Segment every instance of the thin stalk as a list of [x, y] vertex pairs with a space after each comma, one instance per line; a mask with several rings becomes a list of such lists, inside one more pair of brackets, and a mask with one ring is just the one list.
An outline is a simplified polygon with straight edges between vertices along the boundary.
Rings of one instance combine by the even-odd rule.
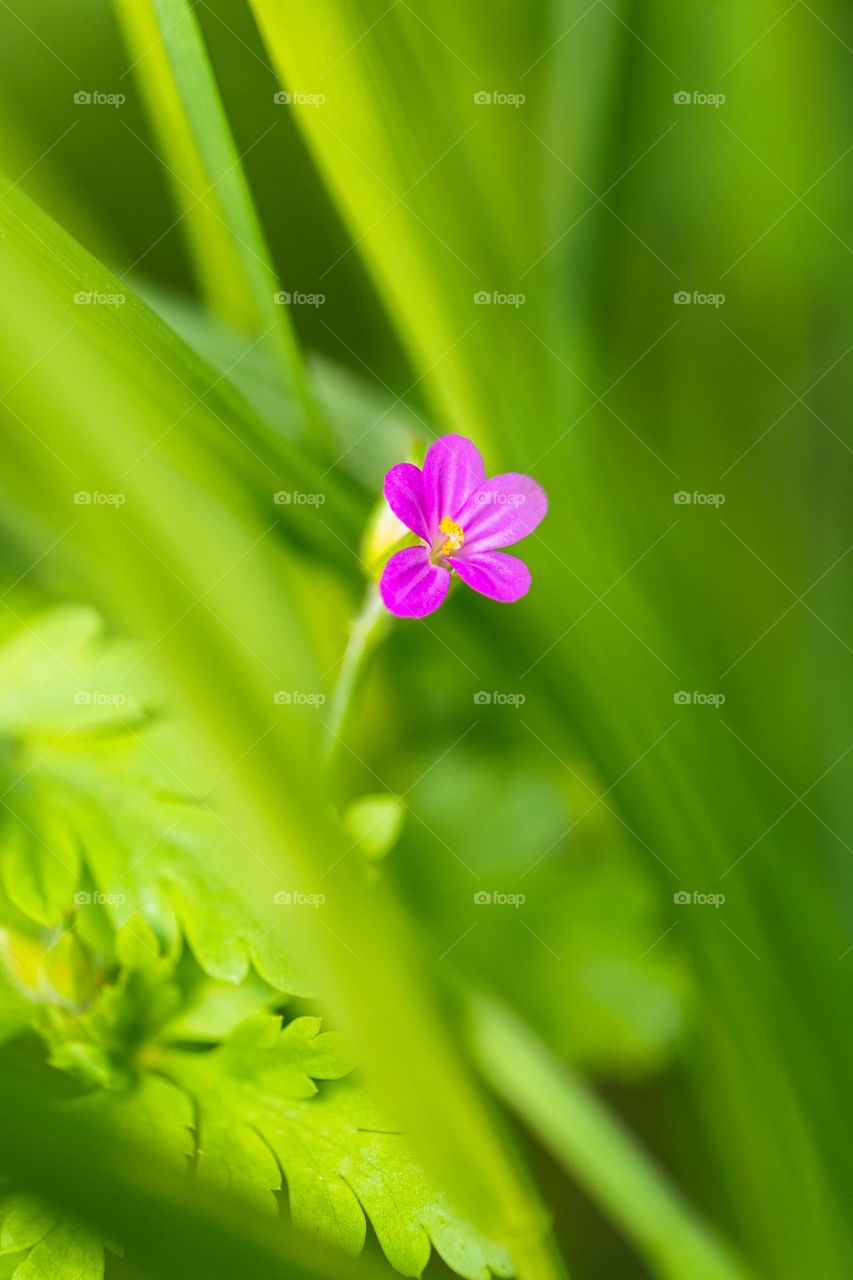
[[371, 583], [368, 588], [362, 609], [353, 622], [348, 643], [342, 661], [339, 676], [331, 700], [328, 720], [325, 725], [327, 760], [332, 761], [343, 742], [343, 736], [354, 702], [356, 694], [365, 674], [368, 662], [390, 625], [391, 616], [385, 608], [376, 585]]

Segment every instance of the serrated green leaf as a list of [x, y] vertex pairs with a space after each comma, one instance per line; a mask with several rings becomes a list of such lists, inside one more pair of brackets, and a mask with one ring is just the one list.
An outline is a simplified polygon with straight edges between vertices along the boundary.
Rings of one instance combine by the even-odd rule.
[[[355, 1255], [363, 1246], [368, 1216], [389, 1262], [404, 1275], [420, 1276], [434, 1246], [448, 1264], [469, 1280], [512, 1274], [508, 1256], [461, 1222], [414, 1162], [404, 1138], [383, 1124], [360, 1084], [347, 1075], [351, 1066], [338, 1036], [320, 1032], [319, 1019], [299, 1018], [280, 1031], [278, 1019], [259, 1017], [243, 1022], [217, 1051], [201, 1057], [171, 1051], [166, 1058], [167, 1071], [193, 1096], [199, 1117], [200, 1136], [199, 1177], [219, 1186], [233, 1185], [256, 1198], [262, 1188], [270, 1193], [280, 1186], [279, 1165], [285, 1176], [293, 1223]], [[335, 1082], [318, 1088], [317, 1079]]]
[[123, 1091], [109, 1091], [97, 1090], [62, 1104], [78, 1121], [89, 1122], [100, 1127], [108, 1126], [120, 1139], [156, 1154], [158, 1158], [178, 1167], [183, 1167], [184, 1160], [195, 1152], [192, 1134], [194, 1118], [191, 1104], [186, 1094], [169, 1081], [153, 1074], [145, 1074], [134, 1088]]
[[[293, 994], [310, 994], [310, 987], [294, 965], [283, 934], [284, 921], [271, 930], [263, 910], [234, 891], [234, 867], [247, 853], [239, 838], [202, 799], [198, 769], [176, 746], [176, 732], [166, 724], [129, 727], [124, 720], [105, 724], [96, 735], [70, 723], [58, 737], [29, 743], [45, 722], [43, 703], [31, 708], [35, 723], [28, 721], [27, 701], [20, 701], [14, 725], [22, 783], [6, 802], [19, 818], [0, 827], [0, 863], [5, 889], [15, 907], [40, 925], [54, 928], [73, 908], [83, 923], [105, 911], [120, 931], [116, 944], [121, 962], [127, 964], [133, 948], [136, 966], [155, 959], [161, 946], [175, 954], [183, 931], [200, 964], [212, 977], [237, 984], [253, 966], [270, 985]], [[112, 688], [123, 688], [121, 673], [136, 663], [136, 653], [125, 643], [104, 640], [98, 616], [92, 610], [59, 610], [42, 613], [31, 629], [26, 621], [0, 652], [22, 686], [36, 688], [41, 655], [40, 633], [55, 641], [58, 666], [51, 681], [50, 706], [72, 706], [76, 686], [93, 687], [93, 671], [112, 670]], [[279, 882], [270, 874], [266, 880], [264, 909], [272, 901]], [[82, 878], [81, 850], [88, 878]]]

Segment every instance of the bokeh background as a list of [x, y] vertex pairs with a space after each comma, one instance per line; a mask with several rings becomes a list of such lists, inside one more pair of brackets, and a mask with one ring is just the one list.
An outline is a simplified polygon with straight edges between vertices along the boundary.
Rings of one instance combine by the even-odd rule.
[[[381, 869], [435, 991], [494, 993], [615, 1112], [699, 1213], [732, 1242], [758, 1276], [850, 1276], [853, 1256], [843, 1188], [849, 1145], [851, 926], [851, 371], [853, 22], [841, 3], [752, 4], [486, 3], [325, 0], [301, 11], [259, 2], [267, 45], [247, 4], [201, 0], [195, 7], [282, 288], [324, 300], [288, 309], [331, 421], [332, 441], [319, 453], [253, 337], [210, 312], [168, 165], [109, 0], [9, 0], [0, 11], [0, 154], [6, 176], [187, 338], [254, 407], [271, 434], [318, 464], [325, 500], [273, 535], [287, 550], [290, 594], [328, 694], [366, 583], [362, 538], [387, 468], [451, 429], [475, 439], [492, 470], [528, 471], [549, 491], [550, 515], [523, 550], [535, 583], [527, 600], [505, 609], [459, 589], [435, 618], [394, 627], [377, 651], [349, 718], [335, 786], [339, 801], [386, 790], [403, 797], [404, 831]], [[130, 626], [103, 522], [71, 562], [51, 548], [69, 522], [50, 497], [70, 380], [91, 407], [93, 441], [122, 439], [120, 381], [99, 406], [97, 364], [85, 369], [17, 290], [10, 279], [3, 305], [7, 467], [3, 587], [16, 617], [48, 601], [94, 601], [117, 626]], [[645, 1277], [654, 1266], [525, 1117], [512, 1121], [574, 1277]], [[278, 457], [279, 480], [244, 478], [252, 503], [273, 519], [272, 488], [292, 487]], [[260, 570], [233, 597], [261, 620], [275, 612], [248, 589], [276, 592]], [[147, 567], [139, 561], [134, 616], [144, 632]], [[74, 102], [79, 91], [125, 95], [120, 107]], [[276, 103], [277, 77], [318, 103]], [[242, 424], [229, 421], [228, 447], [238, 448]], [[219, 532], [202, 551], [216, 560]]]

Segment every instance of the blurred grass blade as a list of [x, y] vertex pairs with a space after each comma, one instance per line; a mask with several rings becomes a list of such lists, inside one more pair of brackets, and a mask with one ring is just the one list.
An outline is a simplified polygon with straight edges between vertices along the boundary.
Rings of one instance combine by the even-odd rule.
[[[35, 259], [11, 197], [0, 205], [0, 258], [9, 287], [0, 297], [0, 359], [11, 412], [40, 426], [12, 437], [0, 483], [4, 499], [34, 559], [53, 554], [55, 546], [30, 532], [61, 520], [62, 561], [97, 568], [91, 587], [112, 618], [147, 641], [189, 720], [202, 763], [249, 857], [233, 872], [241, 892], [252, 897], [282, 946], [296, 947], [337, 1019], [355, 1039], [378, 1094], [454, 1203], [492, 1238], [509, 1246], [523, 1280], [556, 1280], [563, 1272], [547, 1241], [546, 1218], [493, 1116], [437, 995], [412, 925], [386, 887], [369, 887], [329, 807], [322, 774], [322, 727], [315, 703], [295, 702], [282, 712], [276, 689], [318, 692], [323, 686], [302, 600], [317, 589], [317, 570], [286, 553], [272, 535], [277, 523], [203, 439], [206, 411], [200, 401], [189, 406], [164, 370], [147, 384], [127, 375], [135, 367], [132, 338], [112, 322], [104, 348], [67, 319], [68, 279], [52, 250]], [[323, 912], [298, 910], [283, 917], [273, 904], [283, 882], [304, 893], [323, 892]], [[75, 488], [123, 498], [121, 504], [73, 504]], [[45, 250], [55, 240], [67, 247], [44, 220], [40, 227]], [[38, 379], [25, 375], [38, 364]]]
[[0, 1169], [5, 1177], [93, 1227], [107, 1239], [122, 1242], [150, 1280], [259, 1280], [381, 1280], [388, 1271], [368, 1261], [349, 1258], [296, 1231], [239, 1198], [204, 1188], [180, 1169], [159, 1160], [154, 1152], [130, 1146], [107, 1127], [95, 1128], [90, 1114], [82, 1119], [60, 1104], [47, 1081], [9, 1063], [0, 1064]]
[[231, 324], [270, 345], [286, 387], [296, 394], [307, 422], [316, 434], [326, 429], [311, 391], [287, 307], [275, 302], [279, 286], [221, 98], [196, 14], [188, 0], [114, 0], [158, 143], [187, 232], [191, 253], [202, 289], [212, 309]]
[[478, 997], [472, 1001], [472, 1040], [485, 1077], [587, 1192], [634, 1243], [656, 1276], [669, 1280], [747, 1280], [750, 1274], [731, 1252], [697, 1216], [678, 1191], [580, 1078], [555, 1058], [514, 1014], [489, 997]]
[[[192, 435], [258, 494], [268, 497], [270, 511], [274, 493], [283, 488], [322, 493], [335, 513], [337, 529], [333, 532], [327, 521], [319, 522], [309, 507], [291, 506], [283, 530], [299, 547], [310, 548], [344, 571], [352, 571], [352, 558], [342, 540], [357, 541], [361, 517], [359, 506], [338, 474], [323, 474], [323, 469], [258, 416], [232, 382], [230, 375], [239, 366], [241, 355], [233, 357], [222, 373], [214, 369], [121, 281], [0, 175], [0, 219], [20, 258], [50, 275], [54, 311], [63, 318], [62, 335], [79, 330], [105, 358], [117, 361], [134, 394], [167, 398], [175, 416], [169, 430]], [[91, 305], [90, 300], [95, 296], [118, 298], [120, 306]], [[23, 414], [15, 419], [20, 430], [34, 430]], [[59, 515], [55, 509], [49, 514], [52, 525]], [[66, 477], [73, 480], [73, 471], [66, 469]]]

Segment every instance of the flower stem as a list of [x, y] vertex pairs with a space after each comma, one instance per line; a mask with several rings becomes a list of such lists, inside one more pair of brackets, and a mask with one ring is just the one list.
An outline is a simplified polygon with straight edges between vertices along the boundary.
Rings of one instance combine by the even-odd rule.
[[376, 584], [370, 584], [361, 611], [353, 621], [350, 636], [342, 661], [340, 671], [331, 700], [329, 714], [326, 724], [327, 741], [326, 745], [327, 761], [331, 761], [344, 740], [343, 736], [359, 685], [366, 669], [367, 663], [390, 621], [390, 615], [383, 604]]

